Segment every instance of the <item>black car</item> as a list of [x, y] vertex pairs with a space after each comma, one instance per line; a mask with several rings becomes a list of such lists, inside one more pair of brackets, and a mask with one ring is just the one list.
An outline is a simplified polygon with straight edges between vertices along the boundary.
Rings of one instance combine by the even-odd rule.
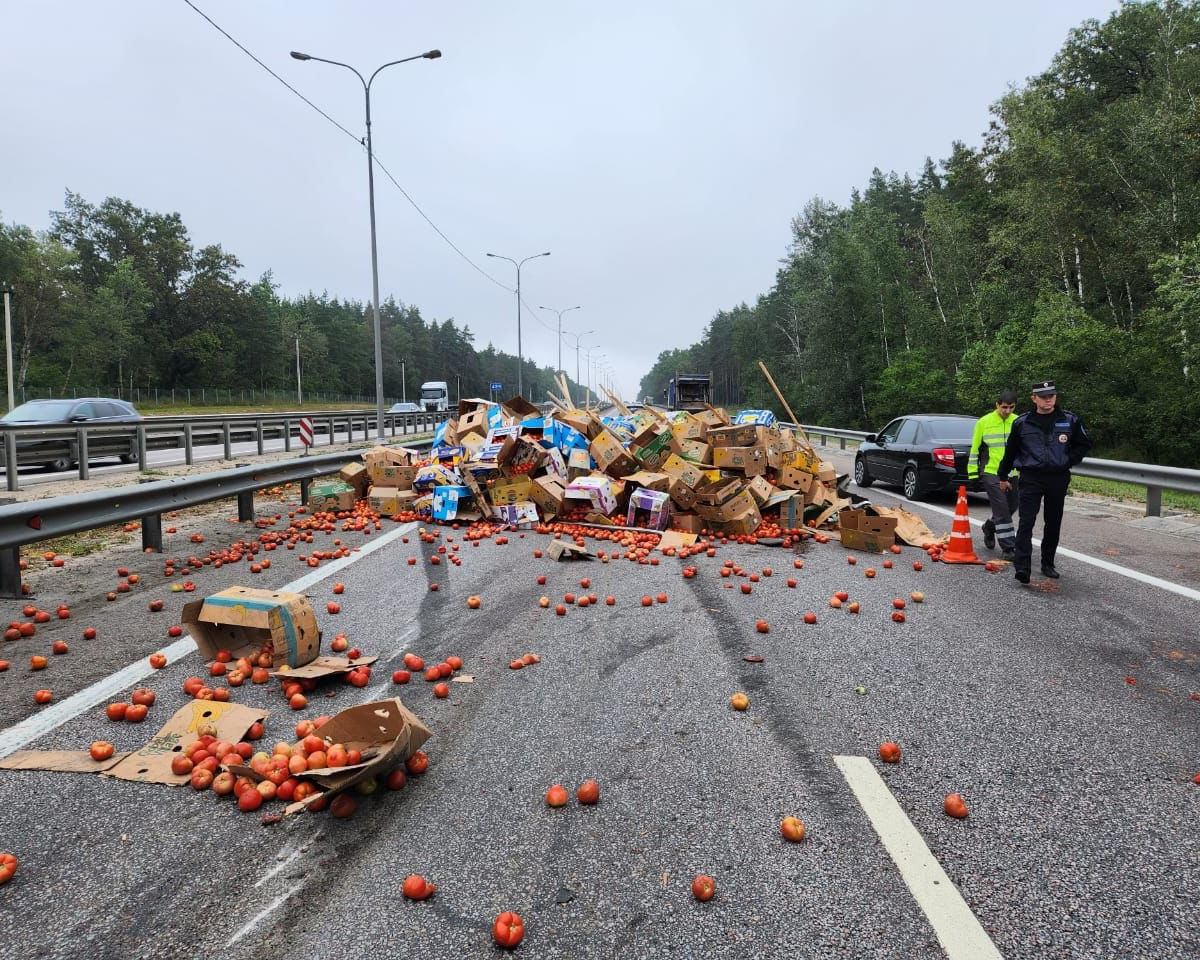
[[[76, 426], [101, 427], [141, 423], [144, 419], [128, 402], [114, 398], [35, 399], [21, 404], [0, 418], [0, 428], [10, 426], [51, 428]], [[78, 463], [78, 449], [74, 438], [17, 439], [18, 464], [41, 464], [55, 470], [68, 470]], [[106, 431], [92, 435], [89, 430], [89, 459], [107, 456], [118, 456], [123, 462], [130, 463], [137, 461], [136, 436], [131, 432]], [[0, 457], [4, 449], [0, 445]]]
[[960, 484], [978, 490], [979, 483], [967, 479], [967, 464], [976, 418], [965, 416], [925, 414], [904, 416], [891, 421], [877, 434], [869, 434], [859, 448], [855, 459], [854, 476], [857, 486], [865, 488], [876, 482], [901, 486], [907, 498], [916, 500], [929, 493], [956, 489]]

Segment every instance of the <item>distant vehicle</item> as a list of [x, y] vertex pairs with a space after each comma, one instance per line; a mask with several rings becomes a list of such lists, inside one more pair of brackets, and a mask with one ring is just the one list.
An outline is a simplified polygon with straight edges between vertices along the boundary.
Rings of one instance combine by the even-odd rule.
[[962, 484], [971, 489], [979, 489], [979, 482], [967, 479], [967, 463], [976, 418], [967, 416], [926, 414], [904, 416], [891, 421], [877, 434], [868, 434], [856, 453], [854, 469], [855, 484], [865, 489], [875, 482], [901, 486], [907, 499], [916, 500], [930, 493], [951, 490]]
[[420, 395], [421, 408], [425, 411], [447, 411], [449, 406], [448, 384], [444, 381], [430, 381], [422, 384]]
[[682, 375], [678, 373], [667, 382], [667, 409], [697, 412], [706, 410], [712, 401], [711, 375]]
[[[19, 405], [0, 418], [0, 425], [33, 427], [100, 426], [141, 423], [144, 419], [129, 403], [115, 398], [33, 399]], [[67, 470], [77, 465], [78, 451], [74, 439], [17, 439], [18, 464], [40, 464], [54, 470]], [[125, 464], [137, 461], [136, 435], [130, 431], [129, 436], [108, 434], [89, 437], [89, 457], [118, 456]]]
[[388, 412], [396, 414], [403, 413], [412, 413], [421, 412], [422, 408], [417, 404], [413, 402], [397, 402], [390, 407]]

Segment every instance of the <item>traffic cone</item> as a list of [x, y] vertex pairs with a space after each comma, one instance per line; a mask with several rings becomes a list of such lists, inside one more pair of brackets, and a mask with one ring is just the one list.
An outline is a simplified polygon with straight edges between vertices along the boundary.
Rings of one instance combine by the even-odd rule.
[[973, 549], [965, 486], [960, 486], [949, 542], [941, 557], [943, 563], [979, 564], [980, 562]]

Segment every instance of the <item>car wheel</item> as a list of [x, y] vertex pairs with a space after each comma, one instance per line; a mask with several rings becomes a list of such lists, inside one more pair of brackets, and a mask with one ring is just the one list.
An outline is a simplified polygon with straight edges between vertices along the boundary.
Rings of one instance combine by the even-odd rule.
[[921, 488], [917, 471], [915, 467], [910, 466], [905, 469], [903, 476], [903, 490], [906, 497], [910, 500], [916, 500], [920, 499], [923, 493]]
[[51, 471], [57, 472], [61, 472], [73, 469], [77, 464], [77, 462], [68, 457], [60, 457], [46, 464], [46, 468]]
[[854, 478], [856, 485], [862, 488], [869, 488], [874, 482], [874, 478], [870, 476], [866, 468], [865, 461], [861, 456], [855, 459], [854, 470]]

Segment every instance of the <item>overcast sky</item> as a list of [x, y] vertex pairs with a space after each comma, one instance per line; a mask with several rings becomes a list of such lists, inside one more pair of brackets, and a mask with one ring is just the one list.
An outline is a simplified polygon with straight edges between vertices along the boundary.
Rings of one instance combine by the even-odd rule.
[[[1009, 0], [1005, 3], [766, 0], [425, 2], [191, 0], [242, 47], [357, 137], [365, 132], [363, 88], [349, 70], [289, 58], [290, 49], [352, 64], [367, 76], [380, 64], [438, 47], [444, 57], [390, 67], [372, 85], [372, 130], [376, 156], [432, 222], [495, 283], [454, 252], [383, 174], [375, 180], [381, 294], [416, 305], [426, 317], [469, 325], [477, 343], [517, 351], [515, 270], [487, 251], [519, 259], [548, 249], [552, 254], [522, 268], [522, 294], [530, 306], [581, 307], [562, 318], [612, 369], [621, 392], [629, 398], [660, 351], [696, 341], [713, 315], [767, 291], [790, 239], [789, 220], [815, 195], [843, 205], [875, 168], [918, 174], [925, 157], [944, 158], [956, 138], [978, 146], [993, 100], [1050, 64], [1072, 26], [1110, 14], [1114, 0]], [[195, 247], [217, 243], [240, 259], [251, 282], [270, 269], [285, 297], [313, 291], [370, 302], [371, 274], [365, 150], [181, 0], [4, 0], [0, 23], [0, 218], [43, 231], [69, 188], [95, 205], [111, 195], [156, 212], [179, 212]], [[523, 353], [543, 365], [557, 364], [556, 316], [524, 314]], [[563, 366], [574, 373], [574, 341], [564, 337]]]

